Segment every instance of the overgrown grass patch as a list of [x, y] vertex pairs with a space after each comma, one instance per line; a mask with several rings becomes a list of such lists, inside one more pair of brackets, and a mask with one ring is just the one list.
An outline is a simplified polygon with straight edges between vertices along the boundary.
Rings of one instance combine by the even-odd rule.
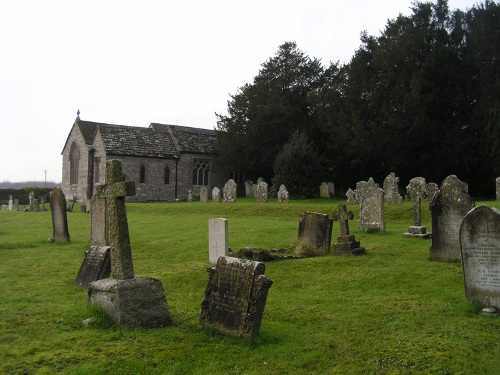
[[[456, 374], [495, 374], [500, 366], [500, 318], [481, 315], [479, 307], [465, 301], [461, 266], [459, 262], [438, 262], [429, 260], [430, 240], [402, 237], [414, 220], [410, 202], [400, 206], [385, 206], [387, 233], [357, 232], [358, 207], [347, 206], [356, 216], [350, 223], [351, 232], [368, 252], [362, 256], [324, 256], [266, 262], [266, 275], [273, 280], [264, 314], [260, 335], [252, 341], [223, 336], [199, 326], [201, 303], [208, 278], [208, 218], [223, 217], [229, 219], [229, 241], [232, 248], [292, 249], [297, 239], [299, 214], [308, 210], [332, 215], [340, 201], [334, 200], [291, 201], [287, 206], [272, 200], [264, 205], [249, 199], [238, 199], [236, 204], [171, 203], [127, 204], [133, 255], [136, 275], [154, 277], [162, 280], [174, 322], [173, 326], [159, 329], [135, 330], [118, 329], [97, 311], [89, 310], [86, 304], [87, 290], [72, 285], [88, 245], [90, 215], [81, 213], [78, 206], [68, 215], [71, 243], [46, 243], [52, 232], [50, 212], [33, 213], [0, 211], [0, 373], [20, 373], [125, 374], [136, 373], [159, 374], [347, 374], [404, 374], [411, 373]], [[422, 223], [432, 232], [430, 217], [424, 202]], [[88, 326], [82, 326], [81, 321], [92, 316], [97, 319]], [[339, 234], [338, 222], [334, 222], [332, 243]], [[484, 203], [498, 208], [498, 202]]]

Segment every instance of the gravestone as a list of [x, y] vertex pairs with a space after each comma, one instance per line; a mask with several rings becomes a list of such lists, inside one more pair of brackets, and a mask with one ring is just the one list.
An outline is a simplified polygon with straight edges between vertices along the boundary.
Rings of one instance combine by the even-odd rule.
[[[109, 245], [109, 241], [107, 239], [107, 234], [106, 207], [106, 200], [98, 195], [99, 194], [94, 194], [90, 201], [90, 234], [89, 247], [94, 247], [92, 246], [99, 247]], [[96, 184], [96, 190], [100, 189], [101, 184]]]
[[408, 232], [402, 234], [406, 237], [430, 238], [431, 234], [426, 232], [426, 226], [421, 226], [421, 203], [422, 199], [426, 197], [426, 183], [425, 178], [421, 177], [416, 177], [411, 179], [407, 188], [407, 193], [408, 197], [412, 200], [414, 217], [412, 226], [410, 226]]
[[281, 203], [288, 203], [289, 201], [289, 194], [285, 186], [285, 185], [282, 184], [279, 189], [278, 194], [278, 202]]
[[439, 191], [439, 187], [436, 183], [432, 182], [426, 184], [426, 196], [424, 200], [427, 201], [432, 201], [433, 198], [435, 194]]
[[327, 183], [328, 187], [328, 190], [330, 198], [333, 198], [335, 195], [335, 187], [333, 182], [329, 182]]
[[220, 333], [243, 337], [253, 337], [258, 336], [269, 289], [272, 285], [272, 281], [264, 275], [265, 267], [264, 263], [229, 257], [219, 257], [216, 267], [208, 268], [209, 279], [201, 309], [200, 320], [202, 326], [210, 326]]
[[252, 181], [248, 180], [246, 181], [245, 182], [245, 196], [248, 198], [254, 198], [253, 185]]
[[102, 246], [100, 247], [92, 246], [90, 250], [85, 252], [85, 257], [75, 280], [75, 285], [78, 285], [87, 288], [91, 282], [110, 277], [111, 271], [111, 265], [110, 246]]
[[332, 225], [333, 220], [329, 218], [327, 214], [323, 214], [314, 212], [305, 212], [300, 214], [299, 220], [298, 237], [297, 243], [300, 247], [301, 244], [309, 244], [317, 248], [321, 253], [325, 254], [330, 252], [331, 245]]
[[41, 206], [40, 210], [44, 212], [46, 211], [45, 205], [46, 201], [46, 199], [45, 195], [43, 196], [41, 196], [40, 201], [42, 206]]
[[472, 199], [465, 189], [464, 184], [454, 175], [449, 175], [442, 183], [439, 192], [435, 194], [431, 203], [430, 208], [432, 216], [432, 245], [430, 249], [430, 258], [437, 260], [454, 260], [461, 259], [460, 249], [459, 232], [460, 226], [464, 217], [474, 206]]
[[90, 283], [88, 293], [88, 304], [98, 304], [120, 327], [131, 328], [150, 328], [170, 325], [172, 322], [164, 290], [160, 280], [142, 277], [135, 277], [132, 258], [125, 203], [125, 197], [135, 195], [135, 181], [124, 181], [121, 160], [107, 160], [106, 165], [106, 184], [97, 186], [95, 195], [105, 200], [107, 236], [109, 240], [111, 252], [111, 270], [112, 278], [98, 280]]
[[496, 180], [496, 200], [499, 201], [500, 199], [500, 177], [497, 177]]
[[12, 195], [10, 195], [8, 203], [8, 208], [9, 210], [13, 210], [13, 199]]
[[35, 199], [37, 198], [33, 199], [33, 204], [32, 211], [37, 212], [41, 211], [40, 210], [39, 199]]
[[267, 203], [268, 199], [268, 184], [265, 182], [260, 182], [257, 186], [257, 203]]
[[356, 204], [358, 203], [356, 199], [356, 195], [355, 191], [354, 191], [350, 188], [349, 188], [346, 193], [347, 200], [347, 204]]
[[214, 189], [212, 191], [212, 201], [215, 202], [221, 202], [221, 200], [220, 189], [218, 187], [214, 187]]
[[399, 188], [398, 184], [399, 180], [399, 177], [396, 177], [394, 172], [391, 172], [385, 179], [383, 183], [383, 188], [385, 195], [384, 197], [386, 202], [391, 205], [403, 204], [403, 199], [399, 192]]
[[34, 199], [34, 193], [32, 190], [29, 195], [29, 211], [34, 211], [33, 201]]
[[53, 230], [53, 240], [57, 242], [62, 241], [70, 242], [70, 235], [68, 230], [68, 226], [66, 208], [66, 202], [65, 197], [63, 192], [60, 188], [54, 187], [51, 192], [51, 207]]
[[68, 202], [67, 206], [67, 210], [68, 212], [72, 212], [74, 208], [74, 201], [69, 201], [71, 202]]
[[209, 202], [208, 201], [208, 189], [204, 186], [203, 185], [200, 189], [200, 202], [205, 203]]
[[228, 241], [228, 220], [224, 218], [215, 218], [209, 220], [209, 263], [216, 264], [219, 257], [222, 256], [226, 256], [229, 254]]
[[328, 190], [328, 185], [326, 182], [322, 182], [319, 189], [320, 189], [320, 198], [330, 198], [329, 189]]
[[257, 185], [262, 182], [266, 182], [264, 178], [263, 177], [259, 177], [257, 180]]
[[19, 199], [14, 199], [14, 210], [18, 211], [19, 209]]
[[356, 194], [358, 201], [360, 204], [360, 217], [358, 223], [358, 230], [363, 231], [369, 231], [378, 230], [385, 233], [384, 206], [384, 191], [378, 187], [371, 176], [368, 181], [361, 181], [356, 184]]
[[481, 205], [470, 210], [465, 216], [460, 228], [460, 236], [461, 256], [464, 280], [465, 292], [465, 296], [468, 301], [473, 301], [477, 302], [484, 307], [492, 307], [496, 309], [500, 309], [500, 210], [482, 205]]
[[233, 179], [230, 179], [225, 185], [223, 189], [223, 198], [225, 203], [235, 203], [236, 201], [237, 189], [237, 185]]
[[190, 202], [192, 202], [193, 201], [192, 190], [190, 189], [188, 189], [187, 201]]
[[253, 184], [252, 189], [252, 198], [257, 198], [257, 188], [258, 184], [256, 183], [257, 184]]
[[360, 246], [360, 242], [355, 240], [355, 236], [350, 234], [348, 221], [354, 219], [354, 214], [347, 211], [346, 206], [342, 204], [338, 206], [338, 213], [333, 215], [333, 221], [339, 221], [340, 225], [340, 235], [337, 239], [337, 243], [334, 244], [334, 248], [333, 255], [342, 255], [346, 254], [359, 255], [367, 253], [364, 248]]

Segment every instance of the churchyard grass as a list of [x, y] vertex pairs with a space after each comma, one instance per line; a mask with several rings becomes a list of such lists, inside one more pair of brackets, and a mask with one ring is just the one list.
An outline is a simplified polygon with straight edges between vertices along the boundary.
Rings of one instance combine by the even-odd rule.
[[[127, 204], [131, 242], [136, 275], [159, 278], [164, 286], [174, 325], [164, 328], [141, 330], [119, 329], [104, 319], [99, 311], [86, 307], [87, 291], [73, 284], [87, 246], [89, 234], [89, 215], [80, 213], [78, 204], [68, 216], [71, 243], [46, 243], [52, 232], [50, 211], [37, 213], [0, 211], [0, 373], [145, 374], [419, 374], [495, 374], [500, 367], [500, 318], [482, 315], [476, 306], [465, 301], [461, 266], [459, 262], [429, 261], [430, 240], [402, 237], [413, 221], [412, 205], [407, 201], [401, 206], [385, 206], [386, 233], [366, 233], [357, 231], [358, 206], [349, 205], [356, 218], [349, 223], [351, 231], [366, 249], [367, 254], [362, 256], [324, 256], [312, 258], [266, 262], [266, 275], [275, 282], [269, 292], [259, 336], [251, 341], [222, 336], [199, 326], [199, 316], [208, 276], [208, 218], [223, 217], [229, 219], [229, 243], [231, 248], [253, 247], [291, 249], [297, 237], [298, 217], [302, 211], [316, 211], [331, 215], [342, 201], [332, 200], [291, 201], [286, 205], [279, 205], [275, 199], [260, 205], [253, 200], [238, 198], [237, 204], [202, 203], [198, 202]], [[432, 231], [427, 203], [422, 203], [422, 224]], [[81, 326], [81, 321], [91, 316], [97, 320], [88, 327]], [[339, 233], [338, 223], [334, 222], [332, 244]], [[499, 208], [498, 202], [475, 202], [485, 204]]]

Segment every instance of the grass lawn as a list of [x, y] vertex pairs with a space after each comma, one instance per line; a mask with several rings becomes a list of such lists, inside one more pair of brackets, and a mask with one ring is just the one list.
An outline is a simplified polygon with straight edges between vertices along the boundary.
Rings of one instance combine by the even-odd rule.
[[[266, 262], [266, 275], [275, 282], [270, 289], [259, 336], [251, 341], [221, 335], [199, 327], [199, 316], [208, 276], [208, 219], [221, 216], [229, 220], [229, 242], [231, 247], [292, 248], [297, 237], [299, 213], [313, 210], [331, 215], [342, 201], [332, 200], [291, 201], [288, 205], [279, 205], [275, 199], [263, 205], [248, 199], [239, 199], [236, 204], [188, 202], [176, 203], [126, 204], [136, 276], [154, 277], [162, 281], [175, 325], [165, 328], [142, 330], [117, 329], [85, 304], [87, 291], [73, 284], [88, 245], [90, 215], [81, 213], [78, 204], [68, 216], [71, 243], [46, 243], [52, 233], [51, 212], [32, 213], [0, 211], [0, 373], [45, 374], [58, 372], [76, 374], [418, 374], [500, 374], [500, 318], [481, 315], [479, 307], [465, 301], [461, 266], [459, 262], [438, 262], [429, 260], [430, 240], [402, 237], [414, 220], [411, 202], [398, 206], [385, 206], [387, 233], [366, 233], [357, 231], [358, 206], [347, 206], [356, 216], [350, 223], [351, 232], [367, 251], [365, 256], [322, 257]], [[422, 203], [423, 223], [432, 231], [428, 203]], [[91, 316], [98, 318], [97, 322], [86, 328], [80, 322]], [[332, 244], [340, 233], [339, 226], [335, 221]], [[499, 208], [500, 202], [476, 202]]]

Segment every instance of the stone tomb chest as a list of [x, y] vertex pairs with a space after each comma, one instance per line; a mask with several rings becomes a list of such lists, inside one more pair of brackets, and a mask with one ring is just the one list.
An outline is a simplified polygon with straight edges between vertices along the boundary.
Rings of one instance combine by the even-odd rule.
[[230, 257], [222, 256], [218, 259], [216, 267], [208, 268], [209, 280], [202, 305], [200, 320], [203, 326], [209, 325], [221, 333], [244, 337], [252, 337], [258, 335], [269, 288], [271, 287], [272, 281], [264, 275], [265, 267], [264, 263]]

